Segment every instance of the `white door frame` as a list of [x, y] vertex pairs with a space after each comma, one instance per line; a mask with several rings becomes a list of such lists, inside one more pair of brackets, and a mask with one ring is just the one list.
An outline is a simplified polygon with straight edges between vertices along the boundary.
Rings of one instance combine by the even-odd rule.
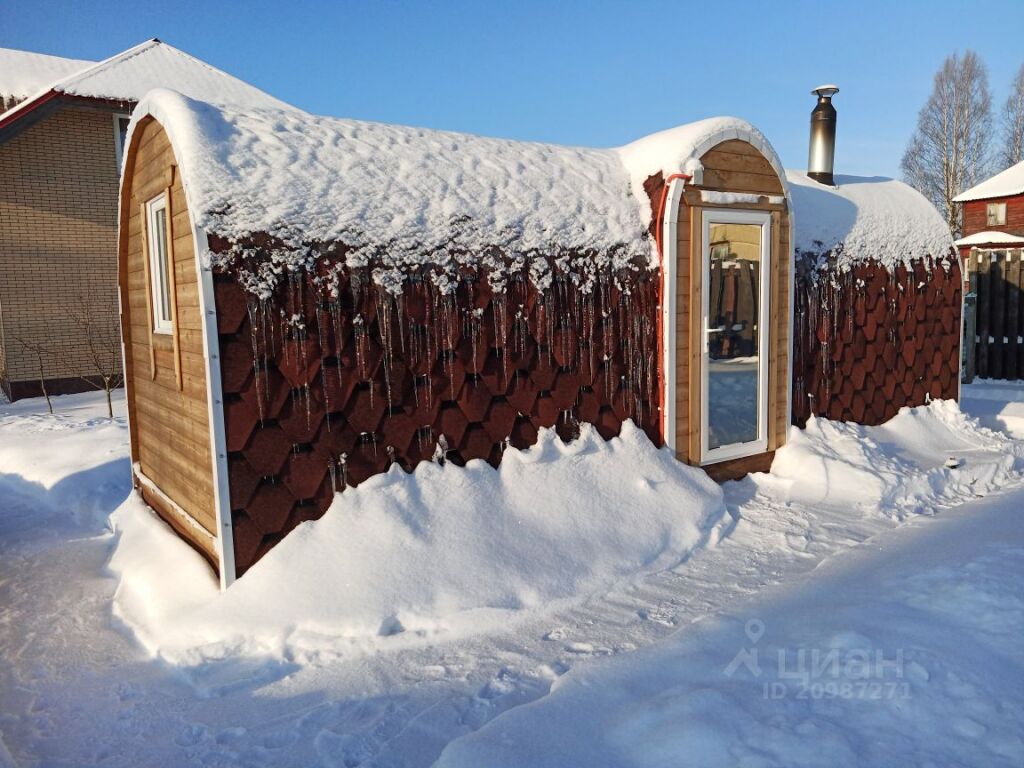
[[[701, 380], [701, 450], [700, 463], [704, 465], [766, 452], [768, 444], [768, 396], [769, 379], [768, 370], [771, 306], [771, 214], [768, 212], [705, 208], [702, 213], [701, 274]], [[709, 412], [709, 347], [710, 227], [711, 223], [732, 223], [761, 225], [761, 266], [758, 327], [758, 436], [754, 441], [732, 444], [710, 449], [708, 424]]]

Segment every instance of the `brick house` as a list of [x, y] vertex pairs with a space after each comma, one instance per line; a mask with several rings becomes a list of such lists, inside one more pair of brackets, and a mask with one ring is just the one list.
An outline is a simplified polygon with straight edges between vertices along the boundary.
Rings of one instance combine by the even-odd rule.
[[1013, 166], [958, 195], [953, 201], [962, 205], [962, 236], [956, 243], [966, 264], [972, 250], [985, 251], [1016, 249], [1024, 247], [1024, 162]]
[[131, 108], [151, 88], [166, 87], [205, 101], [290, 108], [275, 98], [154, 38], [99, 63], [0, 49], [0, 142], [0, 389], [10, 400], [41, 394], [41, 378], [52, 395], [91, 389], [98, 373], [89, 342], [114, 370], [120, 371], [119, 333], [117, 329], [117, 203], [121, 148]]

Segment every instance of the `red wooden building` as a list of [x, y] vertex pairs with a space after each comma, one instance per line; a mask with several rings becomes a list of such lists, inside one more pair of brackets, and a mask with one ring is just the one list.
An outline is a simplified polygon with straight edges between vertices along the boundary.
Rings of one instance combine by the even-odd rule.
[[956, 243], [965, 262], [973, 249], [984, 251], [1013, 249], [1024, 247], [1024, 161], [961, 193], [953, 200], [962, 205], [962, 237]]
[[967, 327], [970, 344], [966, 345], [969, 375], [983, 378], [1016, 379], [1024, 375], [1024, 315], [1021, 311], [1021, 295], [1024, 288], [1024, 161], [969, 189], [954, 199], [962, 206], [963, 235], [956, 243], [965, 267], [965, 277], [975, 297], [973, 332]]

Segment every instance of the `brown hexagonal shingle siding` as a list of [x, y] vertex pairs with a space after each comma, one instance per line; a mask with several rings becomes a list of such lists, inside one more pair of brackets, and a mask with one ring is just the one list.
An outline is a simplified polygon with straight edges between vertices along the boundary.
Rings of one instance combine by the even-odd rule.
[[[396, 463], [408, 470], [441, 454], [456, 464], [479, 458], [497, 466], [507, 445], [522, 449], [535, 443], [540, 427], [554, 427], [564, 439], [573, 439], [582, 423], [592, 423], [604, 438], [614, 437], [628, 417], [639, 423], [655, 443], [661, 444], [657, 338], [659, 285], [655, 272], [625, 293], [605, 278], [590, 295], [560, 280], [543, 296], [526, 280], [513, 281], [504, 296], [491, 294], [484, 279], [464, 278], [455, 297], [445, 298], [427, 281], [408, 281], [398, 300], [377, 291], [369, 279], [346, 277], [336, 300], [320, 299], [306, 278], [292, 278], [270, 301], [259, 303], [247, 295], [233, 275], [219, 274], [215, 280], [237, 574], [242, 574], [299, 523], [323, 516], [338, 489], [356, 485]], [[878, 263], [861, 264], [846, 273], [799, 277], [795, 301], [793, 423], [803, 426], [810, 414], [867, 424], [880, 424], [906, 405], [919, 405], [931, 398], [957, 397], [961, 280], [956, 260], [931, 268], [922, 262], [890, 272]]]
[[623, 421], [632, 417], [655, 442], [660, 442], [657, 397], [657, 273], [653, 273], [626, 293], [602, 279], [591, 294], [583, 294], [568, 281], [558, 282], [543, 296], [526, 280], [513, 281], [503, 297], [492, 294], [484, 280], [463, 279], [454, 298], [443, 298], [429, 282], [409, 282], [397, 301], [374, 287], [371, 281], [346, 278], [336, 301], [319, 300], [305, 278], [294, 279], [265, 304], [250, 299], [233, 276], [221, 273], [215, 283], [221, 355], [234, 543], [239, 576], [300, 522], [321, 517], [330, 505], [336, 489], [355, 485], [397, 463], [407, 470], [435, 457], [443, 435], [446, 459], [458, 463], [480, 458], [497, 466], [506, 447], [526, 448], [536, 441], [539, 428], [554, 427], [564, 439], [573, 439], [583, 422], [592, 424], [605, 439], [618, 435]]
[[813, 273], [798, 270], [794, 325], [793, 423], [802, 427], [811, 415], [875, 426], [893, 417], [901, 407], [922, 405], [930, 399], [958, 397], [962, 279], [958, 260], [952, 258], [942, 264], [915, 260], [910, 269], [900, 266], [891, 271], [877, 262], [861, 263], [846, 272]]

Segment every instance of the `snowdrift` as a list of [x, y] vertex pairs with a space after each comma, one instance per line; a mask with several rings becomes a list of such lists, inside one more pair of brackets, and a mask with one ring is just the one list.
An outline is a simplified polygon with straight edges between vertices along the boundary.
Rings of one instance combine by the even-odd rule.
[[535, 447], [522, 451], [511, 449], [497, 470], [478, 460], [462, 468], [423, 462], [411, 476], [396, 468], [343, 493], [321, 520], [302, 524], [225, 593], [220, 595], [208, 567], [133, 497], [111, 517], [119, 539], [109, 567], [120, 576], [114, 611], [152, 653], [186, 664], [230, 654], [300, 655], [419, 640], [489, 629], [522, 614], [548, 610], [605, 590], [616, 582], [675, 565], [700, 545], [724, 511], [721, 490], [701, 472], [678, 463], [667, 450], [656, 449], [643, 432], [627, 421], [621, 436], [606, 443], [587, 425], [579, 439], [566, 445], [552, 430], [544, 431]]
[[[667, 450], [659, 450], [629, 421], [620, 437], [606, 443], [588, 426], [579, 440], [566, 444], [548, 429], [529, 450], [511, 450], [497, 470], [478, 460], [462, 468], [425, 462], [409, 475], [396, 468], [340, 495], [323, 518], [300, 526], [223, 595], [207, 565], [133, 495], [111, 518], [119, 541], [109, 566], [120, 578], [113, 610], [151, 653], [186, 666], [233, 655], [284, 657], [294, 662], [487, 632], [518, 618], [553, 612], [608, 590], [613, 584], [674, 566], [709, 541], [724, 512], [721, 490], [700, 471], [678, 463]], [[1021, 447], [1004, 435], [986, 429], [948, 400], [903, 411], [879, 428], [811, 419], [806, 430], [792, 429], [788, 444], [778, 451], [771, 473], [752, 476], [756, 490], [783, 501], [899, 520], [988, 493], [1020, 480]]]
[[130, 491], [128, 451], [128, 431], [123, 415], [123, 403], [115, 400], [115, 419], [107, 419], [103, 393], [84, 394], [52, 397], [55, 414], [40, 413], [45, 407], [41, 398], [20, 400], [12, 404], [4, 403], [0, 410], [0, 535], [9, 541], [23, 532], [27, 535], [45, 518], [49, 532], [71, 528], [82, 534], [103, 528], [107, 515]]
[[[740, 601], [650, 647], [574, 668], [554, 682], [550, 694], [499, 715], [479, 729], [449, 743], [436, 764], [445, 768], [517, 766], [652, 766], [821, 765], [823, 753], [834, 766], [927, 764], [1020, 765], [1024, 751], [1020, 735], [1019, 666], [1009, 661], [1024, 624], [1019, 573], [1024, 554], [1019, 544], [1019, 500], [997, 492], [1021, 484], [1022, 444], [981, 426], [949, 400], [904, 410], [877, 428], [812, 419], [806, 430], [792, 429], [788, 444], [777, 452], [771, 474], [757, 474], [728, 490], [793, 503], [816, 521], [815, 535], [846, 537], [843, 524], [861, 514], [887, 516], [893, 525], [912, 514], [944, 510], [929, 528], [906, 525], [885, 539], [846, 551], [776, 588], [759, 591], [750, 603]], [[759, 547], [780, 546], [780, 541], [754, 539]]]
[[576, 669], [559, 679], [549, 696], [505, 712], [476, 731], [450, 742], [435, 765], [445, 768], [556, 767], [567, 766], [651, 768], [680, 765], [719, 766], [896, 766], [909, 765], [1018, 766], [1024, 763], [1024, 741], [1020, 738], [1021, 676], [1015, 653], [1024, 624], [1019, 577], [1024, 558], [1015, 500], [995, 497], [967, 510], [957, 509], [933, 526], [887, 537], [884, 544], [843, 553], [797, 588], [759, 594], [756, 602], [705, 620], [655, 646]]
[[874, 427], [810, 417], [805, 429], [791, 428], [786, 445], [777, 452], [770, 475], [758, 481], [772, 485], [786, 499], [806, 504], [851, 505], [901, 518], [909, 514], [933, 512], [935, 506], [958, 498], [984, 495], [1006, 484], [1020, 468], [1012, 439], [981, 426], [977, 420], [964, 414], [955, 401], [946, 400], [915, 408], [905, 407], [887, 423]]

